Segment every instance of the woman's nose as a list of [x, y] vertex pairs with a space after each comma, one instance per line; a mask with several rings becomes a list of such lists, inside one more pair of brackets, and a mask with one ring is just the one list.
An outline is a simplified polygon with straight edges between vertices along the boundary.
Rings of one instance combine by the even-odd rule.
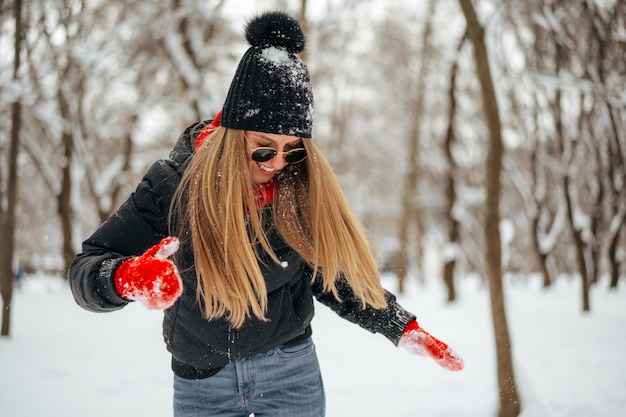
[[277, 170], [282, 170], [287, 164], [286, 160], [285, 159], [285, 154], [279, 152], [276, 156], [269, 161], [271, 163], [271, 167], [276, 169]]

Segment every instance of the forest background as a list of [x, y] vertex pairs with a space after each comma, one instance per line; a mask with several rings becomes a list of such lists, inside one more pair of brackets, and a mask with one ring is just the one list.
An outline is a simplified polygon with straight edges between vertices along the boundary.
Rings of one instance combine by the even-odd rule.
[[[191, 0], [145, 1], [66, 0], [0, 1], [0, 210], [3, 313], [10, 303], [14, 270], [58, 273], [62, 277], [83, 240], [121, 204], [154, 160], [166, 157], [179, 133], [191, 122], [211, 118], [220, 109], [237, 64], [247, 46], [241, 32], [247, 18], [267, 9], [283, 9], [299, 18], [307, 36], [307, 48], [302, 57], [310, 67], [316, 102], [315, 139], [332, 163], [355, 210], [370, 232], [384, 261], [383, 269], [396, 273], [401, 293], [406, 278], [422, 280], [427, 260], [436, 259], [449, 303], [457, 297], [455, 283], [469, 275], [488, 278], [486, 218], [490, 175], [487, 167], [493, 133], [485, 107], [483, 76], [486, 70], [475, 61], [475, 34], [484, 40], [495, 101], [499, 115], [502, 150], [498, 224], [503, 278], [538, 273], [546, 289], [559, 279], [581, 279], [581, 311], [592, 312], [588, 291], [594, 284], [616, 289], [626, 274], [626, 130], [626, 0], [435, 1], [307, 0]], [[479, 31], [469, 31], [467, 4], [474, 4]]]

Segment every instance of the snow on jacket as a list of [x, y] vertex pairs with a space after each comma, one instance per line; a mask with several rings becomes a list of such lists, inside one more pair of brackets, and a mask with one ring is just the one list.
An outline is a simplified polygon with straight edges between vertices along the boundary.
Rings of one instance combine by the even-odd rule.
[[[211, 376], [231, 361], [258, 353], [268, 351], [281, 344], [295, 343], [311, 335], [311, 323], [314, 313], [313, 295], [323, 304], [329, 307], [342, 317], [374, 333], [381, 333], [396, 345], [407, 323], [415, 317], [397, 304], [395, 297], [387, 291], [388, 308], [383, 309], [361, 308], [361, 304], [345, 281], [339, 281], [338, 286], [341, 301], [322, 289], [321, 280], [317, 279], [311, 282], [312, 271], [300, 256], [284, 242], [278, 233], [274, 232], [269, 235], [269, 243], [281, 262], [279, 266], [272, 262], [259, 262], [268, 292], [267, 322], [252, 317], [246, 320], [241, 328], [233, 329], [225, 319], [205, 320], [198, 304], [196, 290], [197, 283], [191, 248], [183, 244], [177, 261], [183, 282], [183, 293], [173, 306], [164, 312], [163, 335], [167, 349], [172, 355], [172, 368], [177, 375], [186, 378], [201, 378]], [[73, 261], [69, 270], [69, 281], [74, 298], [81, 307], [94, 312], [116, 311], [129, 303], [114, 290], [113, 278], [116, 268], [125, 260], [139, 255], [168, 235], [168, 217], [170, 202], [194, 149], [195, 138], [210, 121], [194, 123], [182, 133], [167, 159], [157, 161], [150, 167], [138, 187], [111, 217], [83, 242], [82, 251]]]

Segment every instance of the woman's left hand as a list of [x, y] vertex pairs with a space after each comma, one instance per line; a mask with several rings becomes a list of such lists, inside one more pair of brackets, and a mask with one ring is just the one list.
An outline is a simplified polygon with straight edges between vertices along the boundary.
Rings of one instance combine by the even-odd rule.
[[422, 356], [430, 356], [441, 366], [446, 369], [452, 371], [460, 371], [464, 368], [463, 359], [450, 348], [447, 344], [436, 338], [423, 329], [418, 325], [417, 321], [413, 320], [406, 327], [402, 335], [398, 346], [402, 347], [414, 354]]

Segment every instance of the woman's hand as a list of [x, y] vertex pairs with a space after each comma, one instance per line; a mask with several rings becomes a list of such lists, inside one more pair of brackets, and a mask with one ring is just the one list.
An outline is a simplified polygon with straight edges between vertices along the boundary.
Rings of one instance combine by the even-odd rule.
[[413, 354], [432, 357], [440, 366], [451, 371], [459, 371], [463, 369], [463, 359], [458, 355], [446, 344], [433, 336], [424, 330], [418, 325], [417, 321], [413, 320], [406, 327], [398, 345], [406, 349]]
[[180, 246], [177, 237], [166, 237], [159, 243], [148, 250], [141, 256], [130, 259], [122, 263], [115, 272], [114, 281], [116, 290], [123, 298], [140, 302], [149, 309], [163, 310], [170, 307], [182, 293], [182, 282], [177, 268], [173, 262], [167, 258], [176, 252]]

